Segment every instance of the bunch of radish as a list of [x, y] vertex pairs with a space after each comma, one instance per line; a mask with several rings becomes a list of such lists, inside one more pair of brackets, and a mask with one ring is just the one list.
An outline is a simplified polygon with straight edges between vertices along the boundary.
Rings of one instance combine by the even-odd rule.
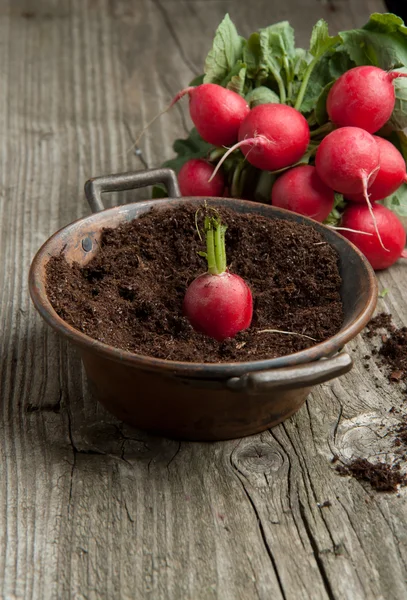
[[[379, 202], [393, 194], [407, 181], [406, 164], [402, 155], [393, 143], [384, 137], [395, 107], [396, 98], [394, 84], [400, 78], [407, 77], [407, 73], [366, 64], [350, 68], [332, 82], [320, 96], [324, 101], [328, 122], [319, 127], [304, 99], [312, 70], [324, 54], [346, 39], [332, 38], [320, 30], [325, 26], [319, 22], [319, 36], [325, 35], [324, 47], [311, 39], [311, 53], [315, 58], [304, 67], [305, 71], [296, 96], [287, 68], [287, 88], [292, 97], [287, 97], [280, 75], [271, 69], [280, 96], [257, 80], [256, 86], [247, 93], [232, 78], [227, 85], [232, 89], [216, 83], [204, 83], [186, 88], [176, 95], [170, 106], [188, 95], [190, 117], [201, 139], [211, 147], [205, 155], [185, 160], [177, 173], [182, 194], [188, 196], [243, 196], [243, 191], [234, 185], [247, 166], [261, 180], [261, 173], [269, 174], [270, 186], [268, 200], [274, 205], [331, 225], [338, 195], [341, 199], [341, 220], [336, 222], [339, 230], [363, 252], [375, 269], [386, 268], [405, 255], [406, 233], [397, 215]], [[285, 27], [285, 36], [281, 37], [287, 45], [287, 23], [271, 26], [268, 40], [271, 45], [280, 25]], [[237, 61], [238, 68], [245, 69], [244, 63]], [[378, 30], [384, 26], [380, 15]], [[257, 91], [257, 102], [251, 102]], [[246, 191], [244, 197], [252, 197]]]

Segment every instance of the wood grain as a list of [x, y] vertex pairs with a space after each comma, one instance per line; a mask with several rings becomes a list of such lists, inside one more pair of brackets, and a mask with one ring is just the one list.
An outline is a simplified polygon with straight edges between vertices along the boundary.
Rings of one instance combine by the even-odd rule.
[[[378, 456], [391, 449], [392, 406], [402, 406], [405, 394], [401, 388], [390, 385], [370, 356], [372, 342], [360, 335], [350, 346], [356, 364], [351, 374], [317, 388], [301, 411], [281, 426], [254, 437], [224, 443], [194, 444], [154, 438], [118, 423], [90, 398], [78, 355], [44, 326], [31, 305], [26, 287], [29, 263], [36, 250], [56, 229], [87, 213], [81, 187], [88, 176], [143, 167], [130, 147], [141, 126], [166, 105], [171, 96], [199, 73], [215, 27], [228, 10], [243, 34], [280, 19], [289, 19], [298, 33], [298, 43], [305, 46], [313, 23], [323, 15], [333, 31], [363, 24], [370, 12], [384, 9], [380, 0], [287, 1], [253, 0], [248, 4], [227, 0], [74, 0], [0, 1], [0, 160], [0, 396], [1, 400], [0, 489], [0, 599], [31, 599], [252, 599], [404, 599], [407, 595], [407, 515], [406, 490], [397, 495], [379, 495], [352, 479], [337, 476], [331, 457]], [[144, 161], [152, 167], [171, 155], [171, 142], [190, 125], [181, 107], [162, 117], [143, 140]], [[407, 320], [406, 271], [402, 263], [380, 276], [380, 286], [391, 289], [378, 308], [392, 312], [398, 326]], [[106, 198], [108, 204], [125, 201], [123, 196]]]

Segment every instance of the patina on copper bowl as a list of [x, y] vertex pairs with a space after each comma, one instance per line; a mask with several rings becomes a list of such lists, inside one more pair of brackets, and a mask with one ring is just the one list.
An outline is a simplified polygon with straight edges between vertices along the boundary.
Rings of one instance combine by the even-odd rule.
[[[353, 366], [350, 356], [342, 350], [345, 344], [359, 333], [371, 317], [377, 301], [377, 285], [374, 273], [364, 256], [343, 237], [323, 225], [296, 214], [267, 205], [236, 199], [212, 198], [207, 200], [209, 205], [227, 206], [238, 212], [254, 212], [267, 218], [293, 221], [313, 226], [338, 251], [340, 271], [343, 280], [341, 295], [344, 307], [344, 322], [339, 332], [331, 338], [308, 349], [286, 356], [267, 360], [216, 364], [201, 364], [172, 361], [134, 354], [99, 342], [76, 330], [59, 317], [47, 299], [45, 267], [50, 257], [63, 253], [69, 262], [76, 261], [83, 266], [98, 252], [101, 230], [105, 227], [116, 227], [123, 222], [130, 221], [151, 210], [171, 209], [181, 204], [201, 205], [203, 198], [181, 197], [175, 173], [167, 168], [146, 171], [95, 178], [86, 183], [85, 192], [93, 214], [68, 225], [53, 235], [38, 251], [31, 266], [29, 284], [32, 300], [44, 320], [79, 349], [93, 394], [114, 416], [136, 427], [171, 437], [193, 440], [220, 440], [245, 436], [273, 427], [297, 411], [302, 405], [313, 386], [346, 373]], [[170, 198], [137, 202], [104, 210], [101, 198], [102, 193], [136, 188], [161, 182], [166, 185]]]

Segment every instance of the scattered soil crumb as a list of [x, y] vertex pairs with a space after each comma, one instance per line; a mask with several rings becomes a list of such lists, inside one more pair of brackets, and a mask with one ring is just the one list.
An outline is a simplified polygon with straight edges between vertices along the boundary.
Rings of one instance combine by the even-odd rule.
[[372, 337], [377, 334], [381, 330], [392, 331], [396, 328], [392, 322], [392, 315], [389, 313], [379, 313], [376, 317], [372, 318], [366, 326], [367, 330], [366, 337]]
[[407, 417], [403, 417], [402, 421], [401, 422], [394, 430], [397, 435], [396, 439], [396, 443], [399, 445], [404, 445], [407, 449]]
[[[392, 315], [388, 313], [381, 313], [375, 317], [368, 323], [367, 328], [366, 337], [371, 338], [380, 334], [382, 345], [377, 349], [372, 349], [371, 355], [376, 358], [378, 365], [387, 369], [389, 382], [397, 383], [407, 381], [407, 327], [397, 328], [392, 321]], [[387, 331], [383, 335], [383, 329]], [[368, 355], [363, 358], [367, 359]]]
[[407, 375], [407, 327], [403, 327], [400, 329], [395, 329], [379, 350], [379, 355], [383, 358], [385, 363], [391, 370], [389, 377], [390, 381], [399, 382], [406, 379]]
[[400, 464], [391, 465], [384, 463], [372, 463], [363, 458], [358, 458], [346, 465], [340, 465], [335, 468], [340, 475], [347, 476], [352, 476], [358, 480], [367, 481], [374, 490], [381, 492], [394, 492], [398, 491], [398, 486], [407, 486], [407, 475], [401, 472]]

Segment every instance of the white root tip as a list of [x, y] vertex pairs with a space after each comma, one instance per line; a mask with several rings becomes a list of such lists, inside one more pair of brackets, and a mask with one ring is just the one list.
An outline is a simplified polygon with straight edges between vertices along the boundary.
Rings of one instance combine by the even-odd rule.
[[188, 87], [180, 91], [176, 95], [172, 100], [170, 104], [156, 115], [147, 123], [139, 134], [134, 143], [130, 148], [128, 152], [132, 150], [136, 146], [137, 146], [140, 140], [146, 131], [155, 121], [169, 110], [170, 110], [175, 103], [179, 101], [182, 97], [191, 92], [191, 91], [196, 88], [192, 87]]
[[380, 167], [376, 167], [367, 177], [365, 174], [362, 174], [363, 192], [364, 197], [367, 203], [369, 211], [373, 221], [375, 231], [379, 240], [380, 245], [384, 250], [388, 252], [390, 250], [384, 246], [380, 233], [378, 229], [376, 217], [375, 217], [372, 205], [369, 198], [368, 189], [368, 185], [369, 181], [372, 176]]
[[353, 233], [361, 234], [362, 235], [373, 236], [373, 234], [369, 232], [366, 232], [353, 229], [344, 227], [338, 227], [330, 225], [327, 225], [327, 227], [333, 230], [338, 230], [347, 231]]
[[313, 341], [317, 341], [316, 339], [310, 336], [303, 334], [295, 332], [286, 331], [275, 329], [265, 329], [263, 330], [257, 330], [256, 334], [257, 333], [277, 333], [287, 335], [292, 335], [301, 337], [309, 339]]
[[250, 144], [257, 144], [263, 136], [253, 137], [254, 138], [245, 139], [237, 143], [230, 148], [228, 150], [222, 157], [220, 161], [217, 163], [216, 167], [208, 181], [211, 182], [220, 168], [223, 163], [229, 155], [237, 149], [245, 145]]

